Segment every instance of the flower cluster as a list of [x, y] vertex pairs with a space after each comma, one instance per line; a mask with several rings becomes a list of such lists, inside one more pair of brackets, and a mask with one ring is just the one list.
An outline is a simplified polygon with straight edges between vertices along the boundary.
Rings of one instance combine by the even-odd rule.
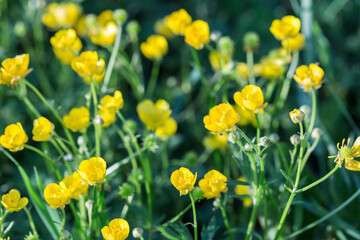
[[70, 64], [73, 59], [77, 56], [79, 52], [82, 48], [82, 44], [80, 40], [77, 36], [76, 31], [73, 29], [69, 29], [67, 30], [59, 30], [50, 40], [50, 42], [53, 48], [53, 50], [56, 56], [62, 63], [66, 64]]

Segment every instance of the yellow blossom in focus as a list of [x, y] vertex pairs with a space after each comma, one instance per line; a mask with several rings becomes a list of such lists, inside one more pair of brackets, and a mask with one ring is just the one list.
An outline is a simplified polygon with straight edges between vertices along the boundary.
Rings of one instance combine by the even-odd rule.
[[293, 123], [296, 124], [302, 122], [305, 117], [305, 115], [302, 111], [298, 109], [295, 109], [289, 113], [289, 115]]
[[261, 109], [265, 107], [267, 105], [265, 104], [264, 103], [264, 98], [262, 90], [258, 87], [254, 85], [246, 85], [241, 92], [239, 91], [234, 94], [234, 99], [237, 104], [245, 109], [252, 111], [256, 113]]
[[53, 46], [53, 50], [57, 58], [61, 60], [64, 64], [70, 64], [73, 58], [75, 58], [82, 47], [82, 44], [79, 38], [78, 38], [74, 29], [69, 29], [67, 30], [59, 30], [50, 40], [51, 45]]
[[197, 49], [201, 49], [205, 46], [203, 45], [207, 43], [210, 41], [210, 32], [208, 23], [204, 21], [200, 20], [196, 20], [190, 25], [185, 29], [185, 42], [189, 44], [191, 46]]
[[359, 158], [360, 156], [360, 137], [357, 137], [351, 148], [350, 145], [350, 138], [348, 139], [347, 144], [345, 144], [345, 140], [344, 138], [340, 147], [340, 143], [337, 144], [338, 154], [334, 156], [329, 156], [329, 158], [335, 158], [334, 163], [335, 161], [340, 168], [343, 162], [345, 162], [345, 168], [352, 171], [360, 171], [360, 161], [354, 160], [354, 158]]
[[239, 76], [244, 79], [247, 79], [249, 75], [249, 69], [246, 63], [242, 62], [238, 62], [240, 63], [237, 63], [236, 67], [236, 71]]
[[159, 99], [155, 104], [150, 100], [144, 100], [137, 105], [137, 112], [141, 121], [145, 124], [148, 129], [152, 130], [156, 128], [161, 127], [168, 119], [171, 113], [171, 110], [169, 105], [165, 100], [161, 99]]
[[48, 184], [44, 190], [44, 197], [46, 201], [50, 206], [53, 209], [61, 208], [62, 210], [70, 201], [70, 197], [69, 190], [65, 188], [64, 188], [59, 185], [55, 183], [50, 183], [52, 184]]
[[167, 52], [168, 48], [168, 44], [166, 38], [160, 35], [153, 35], [149, 37], [148, 37], [146, 41], [146, 42], [141, 43], [140, 47], [141, 51], [146, 58], [151, 59], [161, 59]]
[[97, 183], [100, 183], [104, 181], [104, 179], [106, 171], [106, 163], [104, 159], [100, 157], [93, 157], [88, 160], [84, 160], [80, 163], [78, 173], [80, 174], [81, 178], [85, 180], [88, 184], [93, 186]]
[[28, 203], [28, 198], [24, 197], [21, 198], [20, 192], [19, 191], [15, 189], [11, 189], [8, 194], [4, 194], [2, 197], [1, 204], [6, 208], [9, 213], [11, 213], [15, 211], [19, 211], [25, 207]]
[[208, 199], [215, 198], [219, 198], [221, 192], [226, 192], [227, 190], [227, 177], [220, 173], [220, 172], [216, 170], [212, 170], [205, 174], [204, 178], [199, 181], [199, 186], [203, 192], [204, 194], [203, 196]]
[[271, 32], [277, 40], [282, 40], [295, 37], [299, 32], [301, 26], [301, 22], [299, 18], [289, 15], [290, 16], [285, 16], [280, 20], [277, 19], [273, 21], [271, 26], [270, 29]]
[[[244, 185], [236, 185], [235, 190], [234, 190], [237, 195], [249, 195], [250, 193], [248, 187]], [[251, 198], [241, 198], [241, 199], [243, 203], [244, 207], [249, 207], [252, 203], [252, 202]], [[236, 180], [245, 182], [246, 181], [244, 177], [243, 176], [239, 178]]]
[[101, 108], [110, 109], [114, 111], [120, 110], [123, 106], [123, 97], [121, 91], [117, 91], [119, 90], [115, 91], [114, 96], [106, 95], [102, 98], [100, 102], [102, 104], [98, 107]]
[[189, 192], [193, 190], [197, 177], [197, 173], [195, 173], [195, 176], [189, 169], [182, 167], [179, 169], [174, 171], [171, 176], [171, 182], [174, 186], [176, 189], [180, 191], [180, 195], [185, 195]]
[[99, 83], [103, 80], [105, 73], [105, 63], [103, 59], [99, 59], [98, 56], [97, 52], [87, 51], [83, 51], [79, 57], [75, 57], [71, 62], [71, 65], [72, 69], [88, 83], [91, 83], [91, 77], [93, 77], [95, 81]]
[[81, 178], [79, 173], [78, 172], [74, 172], [73, 174], [66, 177], [59, 183], [60, 186], [68, 190], [70, 195], [70, 198], [78, 200], [81, 197], [79, 196], [85, 195], [88, 191], [89, 186], [88, 183]]
[[90, 114], [88, 109], [84, 107], [79, 107], [81, 108], [74, 108], [70, 110], [69, 115], [65, 115], [63, 118], [63, 121], [66, 127], [71, 130], [75, 132], [79, 131], [80, 132], [84, 131], [88, 125], [90, 121]]
[[184, 35], [185, 29], [191, 24], [192, 20], [191, 16], [188, 14], [186, 10], [182, 9], [179, 10], [174, 12], [170, 14], [170, 15], [166, 17], [166, 21], [167, 25], [171, 30], [174, 34], [179, 35]]
[[4, 135], [0, 136], [0, 143], [3, 147], [8, 149], [13, 152], [19, 151], [23, 150], [24, 146], [24, 144], [28, 141], [28, 137], [25, 132], [20, 122], [16, 123], [18, 124], [13, 124], [9, 125], [5, 128], [5, 132]]
[[39, 117], [39, 118], [34, 120], [33, 124], [33, 128], [32, 132], [33, 136], [32, 138], [34, 141], [38, 141], [40, 142], [49, 140], [53, 133], [54, 127], [54, 126], [49, 120], [44, 117]]
[[116, 112], [114, 110], [105, 108], [100, 108], [97, 114], [101, 117], [102, 121], [103, 121], [101, 125], [102, 127], [106, 127], [110, 126], [110, 124], [114, 123], [116, 120]]
[[168, 26], [166, 22], [166, 19], [159, 19], [155, 22], [154, 26], [154, 30], [157, 34], [162, 35], [168, 39], [173, 37], [174, 35], [172, 31]]
[[281, 41], [281, 43], [284, 49], [287, 49], [288, 45], [290, 51], [296, 51], [300, 50], [304, 47], [305, 41], [305, 36], [302, 34], [300, 33], [295, 36], [296, 37], [286, 39]]
[[2, 60], [2, 65], [0, 69], [0, 84], [7, 85], [11, 85], [13, 86], [17, 84], [21, 78], [25, 77], [31, 70], [28, 69], [29, 63], [29, 54], [21, 54], [23, 55], [18, 55], [13, 58], [8, 58], [3, 61]]
[[106, 226], [101, 229], [101, 231], [102, 235], [105, 240], [124, 240], [128, 237], [130, 230], [130, 229], [129, 225], [127, 221], [123, 219], [116, 218], [111, 221], [110, 220], [109, 226]]
[[228, 131], [232, 131], [235, 129], [235, 125], [240, 119], [239, 115], [233, 108], [229, 103], [222, 103], [210, 109], [209, 114], [204, 117], [203, 120], [206, 129], [210, 130], [212, 132], [221, 134]]
[[295, 81], [299, 84], [301, 88], [303, 88], [305, 92], [308, 92], [313, 86], [315, 89], [319, 89], [324, 81], [323, 80], [324, 73], [323, 69], [316, 64], [310, 64], [309, 67], [305, 65], [299, 66], [296, 70], [296, 72], [294, 76], [293, 76]]
[[168, 118], [164, 123], [164, 124], [157, 128], [156, 127], [155, 133], [160, 139], [165, 140], [172, 136], [176, 133], [177, 129], [177, 122], [172, 118]]
[[218, 149], [224, 149], [228, 145], [227, 142], [228, 135], [229, 134], [225, 133], [221, 135], [217, 134], [211, 134], [203, 139], [203, 145], [207, 148], [215, 150]]
[[81, 15], [82, 9], [80, 5], [73, 3], [58, 3], [52, 2], [54, 3], [51, 3], [46, 7], [45, 12], [42, 17], [42, 22], [47, 26], [52, 29], [67, 28], [74, 26]]
[[256, 120], [254, 111], [248, 110], [236, 104], [234, 105], [233, 106], [234, 110], [238, 113], [240, 117], [240, 121], [236, 124], [239, 126], [246, 126], [250, 124], [257, 126], [256, 125]]

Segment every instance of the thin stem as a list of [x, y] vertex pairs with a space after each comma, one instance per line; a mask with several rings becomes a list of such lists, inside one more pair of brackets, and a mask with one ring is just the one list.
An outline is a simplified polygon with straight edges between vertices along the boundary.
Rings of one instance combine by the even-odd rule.
[[210, 86], [207, 80], [206, 79], [201, 67], [200, 61], [197, 53], [196, 49], [195, 49], [192, 47], [190, 47], [193, 58], [195, 62], [196, 67], [200, 73], [201, 82], [208, 92], [211, 90], [210, 87]]
[[189, 193], [189, 195], [191, 202], [193, 213], [193, 219], [194, 235], [194, 240], [197, 240], [198, 238], [197, 226], [197, 222], [196, 211], [194, 198], [192, 194], [193, 193]]
[[169, 167], [169, 161], [168, 157], [167, 148], [168, 143], [167, 140], [164, 140], [162, 144], [161, 155], [163, 167], [163, 172], [162, 172], [164, 179], [169, 179], [167, 178], [167, 174]]
[[225, 200], [224, 202], [221, 198], [220, 200], [221, 201], [220, 205], [220, 208], [222, 216], [224, 221], [225, 227], [226, 227], [228, 232], [228, 236], [229, 240], [232, 240], [233, 239], [233, 235], [230, 231], [230, 226], [228, 218], [225, 207], [226, 205]]
[[314, 150], [318, 144], [320, 140], [320, 138], [316, 138], [311, 147], [308, 149], [307, 150], [304, 156], [301, 168], [301, 170], [302, 172], [308, 159], [310, 155]]
[[[100, 127], [96, 121], [93, 121], [94, 122], [95, 136], [95, 145], [96, 157], [100, 157], [101, 155], [100, 141], [101, 135], [101, 131]], [[97, 118], [97, 113], [98, 103], [96, 91], [95, 86], [95, 81], [92, 76], [91, 79], [91, 89], [93, 101], [94, 109], [94, 120]]]
[[315, 124], [316, 114], [317, 108], [317, 104], [316, 91], [313, 87], [311, 92], [312, 96], [312, 110], [310, 122], [309, 127], [307, 130], [307, 133], [305, 139], [305, 143], [309, 142], [308, 141]]
[[254, 68], [254, 58], [253, 51], [249, 50], [247, 51], [246, 52], [246, 59], [249, 70], [249, 84], [251, 84], [255, 85]]
[[93, 216], [96, 214], [96, 209], [95, 211], [96, 205], [96, 195], [97, 197], [96, 190], [97, 184], [95, 184], [93, 188], [92, 203], [91, 213], [89, 217], [89, 222], [90, 236], [93, 236], [93, 230], [92, 232], [94, 225], [94, 219], [95, 219], [97, 218]]
[[32, 229], [33, 235], [37, 236], [38, 235], [34, 222], [29, 209], [26, 206], [24, 209], [27, 215], [30, 225], [31, 229]]
[[6, 212], [1, 216], [0, 223], [0, 237], [3, 237], [3, 225], [2, 225], [4, 221], [4, 220], [9, 212], [6, 210]]
[[188, 206], [177, 215], [165, 223], [161, 225], [165, 227], [170, 223], [173, 223], [180, 219], [192, 206], [192, 204], [189, 204]]
[[159, 73], [160, 66], [161, 62], [161, 60], [155, 59], [153, 62], [153, 68], [152, 66], [151, 76], [149, 82], [147, 91], [146, 95], [147, 97], [151, 97], [153, 95], [156, 85]]
[[59, 240], [62, 240], [64, 238], [65, 240], [64, 236], [64, 232], [66, 220], [66, 214], [64, 209], [61, 209], [62, 215], [63, 219], [62, 217], [61, 229], [60, 233]]

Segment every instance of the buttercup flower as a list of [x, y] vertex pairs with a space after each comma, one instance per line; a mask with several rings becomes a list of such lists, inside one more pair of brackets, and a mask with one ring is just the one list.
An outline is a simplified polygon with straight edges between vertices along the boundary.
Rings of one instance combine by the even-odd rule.
[[42, 22], [47, 26], [52, 29], [67, 28], [74, 26], [81, 15], [82, 9], [80, 5], [73, 3], [58, 3], [52, 2], [54, 3], [51, 3], [46, 7], [45, 12], [42, 17]]
[[104, 181], [104, 179], [106, 171], [106, 163], [104, 159], [100, 157], [93, 157], [88, 160], [84, 160], [80, 163], [78, 173], [80, 174], [81, 178], [88, 182], [88, 184], [93, 186], [97, 183], [100, 183]]
[[[280, 77], [282, 73], [283, 68], [282, 67], [282, 62], [280, 63], [278, 63], [271, 58], [265, 58], [261, 60], [261, 70], [260, 75], [268, 79], [276, 79]], [[282, 59], [281, 61], [283, 61]]]
[[287, 48], [289, 44], [289, 50], [292, 51], [300, 50], [304, 47], [305, 41], [305, 36], [302, 34], [300, 33], [295, 36], [296, 37], [286, 39], [281, 41], [281, 43], [284, 49], [288, 49]]
[[208, 23], [201, 20], [196, 20], [190, 25], [185, 29], [185, 42], [189, 44], [191, 46], [197, 49], [201, 49], [205, 46], [203, 45], [207, 43], [210, 41], [210, 33]]
[[50, 206], [53, 209], [61, 208], [62, 210], [70, 201], [70, 197], [69, 190], [65, 188], [64, 188], [59, 185], [55, 183], [50, 183], [52, 184], [48, 184], [44, 190], [44, 196], [46, 201]]
[[114, 20], [113, 13], [111, 10], [104, 10], [97, 18], [96, 23], [89, 31], [89, 35], [92, 42], [98, 45], [111, 45], [114, 43], [117, 30], [117, 26]]
[[13, 152], [19, 151], [23, 150], [24, 146], [24, 144], [28, 141], [28, 137], [25, 132], [21, 124], [22, 123], [17, 122], [19, 123], [9, 125], [5, 128], [5, 132], [4, 135], [0, 136], [0, 143], [3, 147], [8, 149]]
[[177, 129], [177, 122], [172, 118], [168, 118], [164, 123], [164, 124], [157, 128], [156, 127], [155, 133], [160, 139], [165, 140], [172, 136], [176, 133]]
[[335, 158], [334, 163], [335, 161], [340, 168], [343, 162], [345, 162], [345, 168], [352, 171], [360, 171], [360, 161], [354, 160], [354, 158], [359, 158], [360, 156], [360, 137], [357, 137], [351, 148], [350, 145], [350, 137], [348, 140], [346, 145], [345, 143], [345, 139], [343, 139], [342, 143], [340, 148], [340, 143], [337, 144], [338, 152], [338, 154], [334, 156], [329, 156], [329, 158]]
[[115, 219], [113, 219], [109, 224], [109, 226], [106, 226], [101, 229], [102, 236], [103, 236], [105, 240], [123, 240], [127, 238], [130, 232], [130, 228], [128, 223], [126, 220], [117, 218]]
[[240, 119], [239, 115], [233, 108], [229, 103], [222, 103], [210, 109], [209, 114], [204, 117], [203, 120], [206, 129], [210, 130], [212, 132], [221, 134], [228, 131], [232, 131], [235, 129], [235, 125]]
[[110, 109], [114, 111], [120, 110], [123, 106], [123, 97], [121, 92], [117, 90], [116, 92], [115, 90], [114, 96], [106, 95], [102, 98], [100, 102], [102, 104], [98, 107], [100, 108], [103, 108]]
[[60, 186], [68, 190], [69, 190], [70, 198], [78, 200], [79, 199], [81, 195], [85, 195], [88, 191], [89, 186], [88, 183], [81, 178], [79, 173], [78, 172], [74, 172], [73, 174], [66, 177], [59, 183]]
[[54, 126], [49, 120], [44, 117], [39, 117], [39, 118], [34, 120], [33, 124], [33, 128], [32, 132], [33, 136], [32, 138], [34, 141], [38, 141], [40, 142], [49, 140], [53, 133], [54, 127]]
[[252, 111], [256, 113], [261, 109], [265, 107], [266, 103], [264, 105], [264, 98], [262, 90], [258, 87], [254, 85], [246, 85], [241, 92], [239, 91], [234, 94], [234, 99], [237, 104], [245, 109]]
[[203, 145], [207, 148], [215, 150], [216, 149], [222, 149], [226, 148], [227, 144], [228, 134], [226, 133], [221, 135], [215, 134], [210, 134], [209, 136], [205, 137], [203, 141]]
[[169, 105], [165, 100], [161, 99], [159, 99], [155, 104], [150, 100], [144, 100], [137, 105], [137, 110], [140, 120], [146, 125], [148, 129], [154, 129], [163, 125], [168, 119], [171, 113], [171, 110]]
[[168, 26], [166, 20], [167, 19], [159, 19], [155, 22], [154, 26], [154, 30], [157, 34], [162, 35], [168, 39], [173, 37], [174, 35], [172, 31]]
[[110, 126], [110, 124], [114, 123], [116, 120], [116, 112], [114, 110], [105, 108], [100, 108], [98, 112], [98, 116], [100, 116], [102, 120], [103, 121], [101, 125], [102, 127], [106, 127]]
[[174, 186], [176, 189], [180, 191], [180, 195], [185, 195], [189, 192], [193, 190], [197, 177], [197, 173], [195, 173], [195, 176], [189, 169], [182, 167], [179, 169], [174, 171], [171, 176], [171, 182]]
[[25, 207], [28, 203], [28, 199], [26, 197], [22, 197], [21, 199], [20, 193], [19, 191], [15, 189], [11, 189], [8, 194], [4, 194], [2, 197], [2, 199], [1, 204], [6, 208], [9, 213], [11, 213], [15, 211], [19, 211]]
[[238, 113], [240, 117], [240, 121], [238, 122], [237, 123], [238, 126], [246, 126], [250, 124], [251, 124], [254, 126], [256, 126], [256, 120], [254, 111], [248, 110], [236, 104], [234, 105], [233, 106], [234, 110]]
[[79, 107], [81, 108], [72, 108], [69, 113], [69, 115], [65, 115], [63, 118], [63, 121], [66, 127], [74, 132], [78, 132], [77, 131], [81, 132], [85, 130], [88, 125], [90, 121], [90, 114], [88, 109], [84, 107]]
[[237, 63], [236, 67], [236, 71], [239, 75], [242, 78], [247, 79], [249, 74], [249, 69], [246, 63], [242, 62], [238, 62], [240, 63]]
[[182, 9], [179, 10], [174, 12], [168, 16], [166, 17], [166, 21], [167, 25], [171, 30], [174, 34], [179, 35], [184, 35], [185, 29], [191, 24], [192, 20], [191, 16], [188, 14], [186, 10]]
[[289, 16], [285, 16], [280, 20], [277, 19], [273, 21], [271, 26], [270, 29], [271, 32], [277, 40], [282, 40], [295, 37], [299, 32], [301, 26], [301, 22], [300, 19], [290, 15]]
[[204, 193], [204, 197], [208, 199], [215, 198], [219, 198], [221, 192], [226, 192], [227, 190], [227, 185], [226, 180], [227, 182], [227, 177], [220, 173], [220, 172], [216, 170], [212, 170], [205, 174], [204, 178], [199, 181], [199, 187], [201, 188]]
[[18, 55], [13, 58], [9, 58], [5, 59], [2, 63], [2, 67], [0, 69], [0, 84], [7, 85], [11, 85], [13, 86], [17, 84], [21, 78], [25, 77], [31, 70], [28, 69], [29, 63], [29, 54], [21, 54], [23, 55]]
[[146, 42], [141, 43], [140, 47], [141, 51], [146, 58], [151, 59], [161, 59], [167, 52], [168, 48], [168, 44], [166, 38], [160, 35], [153, 35], [149, 37], [148, 37], [146, 41]]
[[71, 66], [74, 71], [86, 81], [84, 82], [90, 83], [91, 81], [91, 76], [93, 77], [95, 81], [99, 83], [103, 80], [105, 73], [105, 63], [103, 59], [99, 59], [98, 56], [97, 52], [87, 51], [81, 53], [80, 57], [75, 57], [71, 62]]
[[293, 76], [295, 81], [299, 84], [301, 88], [303, 88], [305, 92], [308, 92], [313, 86], [315, 89], [319, 89], [324, 81], [323, 80], [324, 73], [323, 69], [316, 64], [310, 64], [308, 68], [306, 65], [299, 66], [296, 70], [296, 74]]
[[[248, 187], [249, 186], [243, 185], [236, 185], [235, 189], [235, 193], [238, 195], [249, 195], [250, 193]], [[249, 207], [252, 203], [252, 202], [251, 198], [241, 198], [241, 199], [243, 203], [244, 207]], [[236, 180], [246, 182], [245, 178], [243, 176], [239, 178]]]
[[215, 72], [220, 70], [226, 73], [229, 73], [233, 67], [232, 56], [231, 54], [223, 53], [219, 51], [216, 50], [215, 53], [210, 53], [209, 56], [209, 60], [211, 65]]
[[294, 124], [298, 124], [298, 123], [302, 122], [305, 117], [305, 115], [302, 111], [298, 109], [295, 109], [289, 113], [289, 115], [291, 119]]
[[56, 33], [50, 40], [51, 45], [53, 46], [53, 50], [56, 56], [62, 63], [66, 64], [70, 64], [73, 58], [74, 59], [82, 48], [82, 44], [79, 38], [78, 38], [74, 29], [69, 29], [67, 30], [61, 30]]

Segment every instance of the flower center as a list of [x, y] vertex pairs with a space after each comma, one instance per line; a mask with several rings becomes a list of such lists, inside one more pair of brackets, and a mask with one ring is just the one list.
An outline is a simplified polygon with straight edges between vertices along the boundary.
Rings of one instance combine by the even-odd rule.
[[339, 150], [339, 154], [341, 158], [341, 159], [348, 158], [352, 158], [352, 156], [351, 149], [346, 145], [344, 146], [342, 146]]

